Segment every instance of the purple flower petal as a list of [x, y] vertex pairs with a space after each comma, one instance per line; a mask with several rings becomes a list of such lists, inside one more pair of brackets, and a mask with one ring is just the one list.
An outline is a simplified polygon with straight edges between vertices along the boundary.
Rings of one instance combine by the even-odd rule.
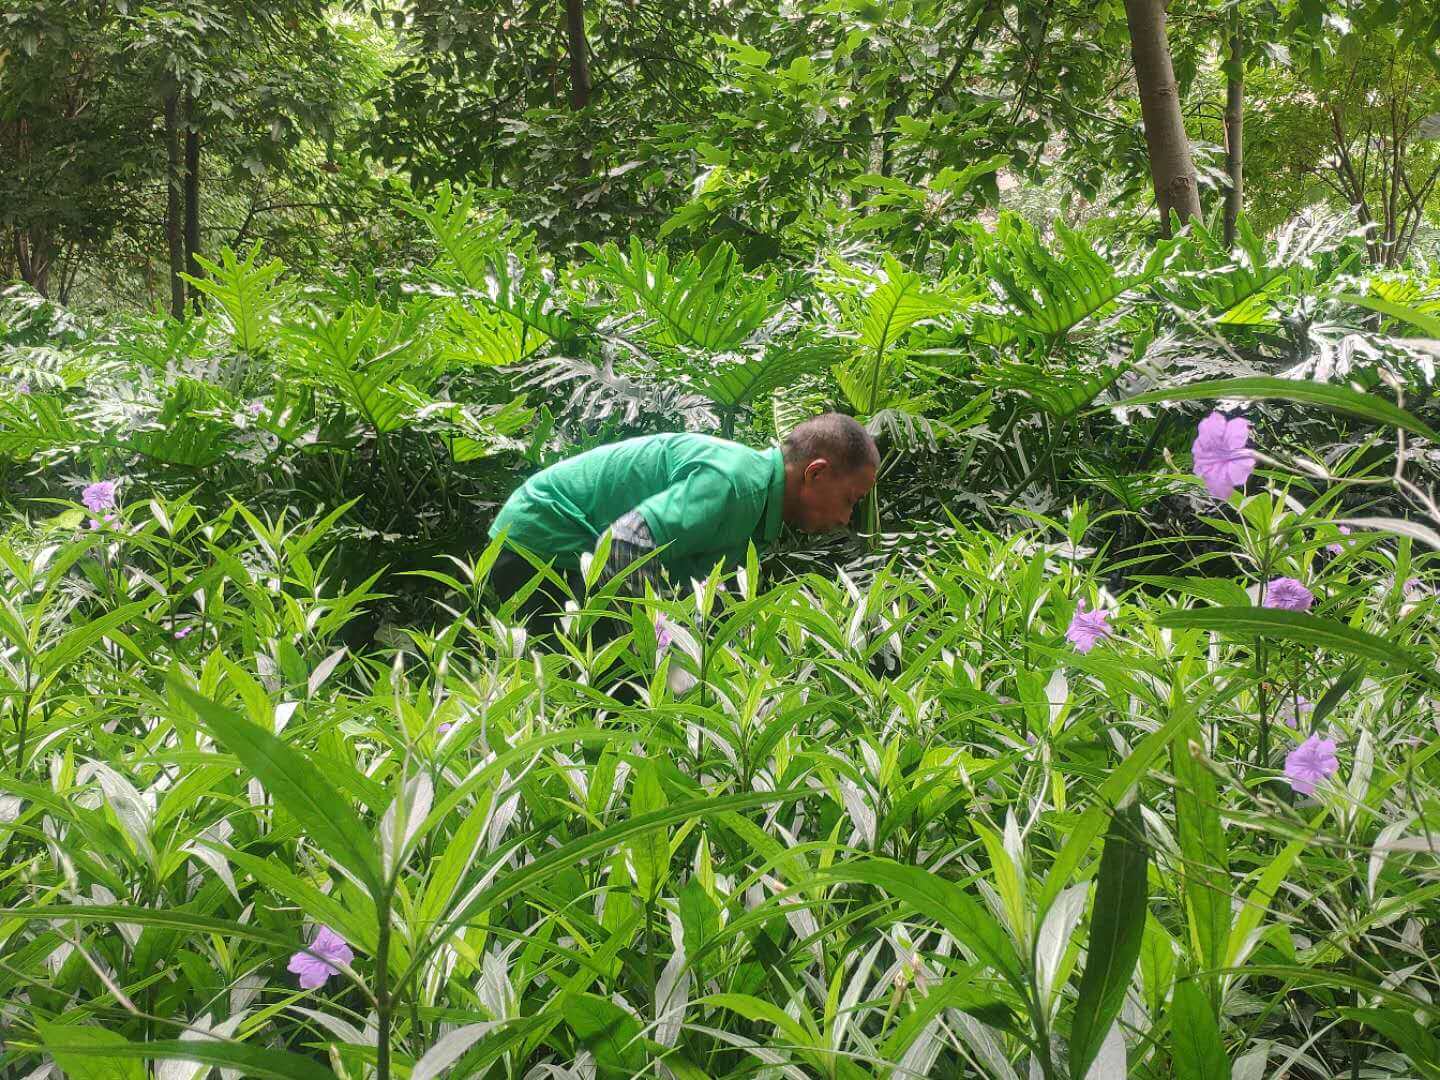
[[1262, 606], [1266, 608], [1304, 612], [1309, 610], [1315, 598], [1312, 592], [1299, 580], [1289, 577], [1282, 577], [1271, 580], [1262, 590]]
[[82, 491], [82, 501], [88, 510], [96, 514], [100, 513], [105, 510], [113, 509], [116, 505], [116, 490], [117, 482], [113, 480], [106, 480], [90, 484]]
[[1205, 483], [1208, 491], [1214, 498], [1227, 499], [1233, 490], [1247, 481], [1255, 466], [1255, 453], [1245, 447], [1249, 437], [1250, 422], [1242, 418], [1228, 419], [1218, 412], [1213, 412], [1200, 423], [1192, 448], [1193, 470]]
[[1285, 761], [1284, 773], [1293, 790], [1302, 795], [1313, 795], [1317, 785], [1338, 771], [1338, 760], [1335, 754], [1336, 745], [1334, 740], [1321, 738], [1317, 735], [1312, 735], [1288, 754]]
[[287, 970], [299, 976], [299, 985], [304, 989], [319, 989], [332, 974], [339, 973], [338, 965], [349, 965], [354, 959], [353, 951], [339, 935], [326, 926], [321, 928], [311, 943], [308, 951], [299, 951], [292, 955]]
[[1078, 603], [1065, 637], [1082, 654], [1088, 653], [1098, 641], [1111, 635], [1112, 631], [1108, 624], [1110, 612], [1106, 610], [1086, 611], [1086, 602], [1082, 599]]

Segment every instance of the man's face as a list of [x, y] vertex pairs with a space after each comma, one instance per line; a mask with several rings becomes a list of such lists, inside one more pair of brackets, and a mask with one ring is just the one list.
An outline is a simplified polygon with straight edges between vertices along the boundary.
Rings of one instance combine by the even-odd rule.
[[792, 524], [802, 531], [816, 533], [843, 528], [849, 523], [856, 505], [876, 484], [875, 466], [867, 465], [858, 470], [842, 471], [832, 466], [828, 460], [821, 458], [808, 463], [801, 476], [796, 502], [797, 514]]

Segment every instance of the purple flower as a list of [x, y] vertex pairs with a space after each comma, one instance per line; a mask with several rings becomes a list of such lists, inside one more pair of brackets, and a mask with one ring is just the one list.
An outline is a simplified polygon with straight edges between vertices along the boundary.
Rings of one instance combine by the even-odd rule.
[[174, 639], [181, 640], [191, 634], [195, 628], [192, 626], [186, 626], [174, 631]]
[[100, 519], [90, 518], [88, 523], [91, 530], [96, 530], [108, 526], [114, 526], [118, 518], [116, 514], [112, 513], [104, 513]]
[[1066, 632], [1066, 638], [1082, 654], [1088, 653], [1098, 641], [1111, 635], [1112, 629], [1108, 626], [1109, 610], [1086, 611], [1086, 602], [1082, 599], [1078, 603], [1070, 624]]
[[93, 513], [97, 514], [105, 510], [113, 509], [116, 505], [116, 490], [117, 482], [113, 480], [106, 480], [90, 484], [82, 491], [82, 503]]
[[[1341, 542], [1333, 542], [1327, 545], [1326, 550], [1332, 554], [1337, 555], [1343, 554], [1345, 547]], [[1339, 525], [1338, 532], [1343, 536], [1348, 536], [1353, 532], [1349, 526]]]
[[1313, 593], [1302, 583], [1294, 578], [1282, 577], [1271, 580], [1262, 591], [1262, 606], [1268, 608], [1301, 612], [1308, 611], [1315, 599]]
[[1219, 499], [1226, 499], [1236, 487], [1245, 484], [1253, 471], [1256, 459], [1254, 452], [1246, 448], [1250, 424], [1243, 418], [1228, 419], [1218, 412], [1213, 412], [1200, 423], [1192, 448], [1194, 473], [1201, 477], [1211, 495]]
[[443, 735], [452, 729], [454, 725], [448, 722], [443, 722], [437, 726], [437, 733]]
[[263, 403], [259, 401], [255, 401], [247, 404], [247, 412], [253, 417], [259, 417], [263, 410]]
[[671, 645], [673, 637], [667, 621], [662, 616], [657, 620], [656, 647], [657, 660]]
[[1338, 772], [1338, 761], [1335, 754], [1336, 744], [1333, 739], [1324, 739], [1317, 735], [1312, 735], [1286, 756], [1284, 773], [1293, 790], [1302, 795], [1312, 795], [1318, 783]]
[[1286, 726], [1294, 730], [1299, 730], [1303, 715], [1313, 711], [1313, 704], [1301, 695], [1291, 699], [1287, 698], [1278, 713]]
[[338, 964], [350, 965], [354, 958], [354, 953], [345, 941], [327, 926], [322, 926], [310, 946], [310, 951], [300, 951], [292, 955], [288, 967], [289, 971], [298, 975], [300, 987], [307, 990], [316, 989], [324, 985], [330, 975], [338, 973]]
[[31, 386], [28, 380], [22, 380], [16, 387], [17, 393], [21, 395], [29, 395], [31, 392]]

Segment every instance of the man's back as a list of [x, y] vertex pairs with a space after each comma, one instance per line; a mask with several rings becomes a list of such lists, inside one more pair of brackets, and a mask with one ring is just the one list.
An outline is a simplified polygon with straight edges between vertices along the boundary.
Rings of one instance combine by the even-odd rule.
[[593, 449], [545, 469], [528, 480], [508, 500], [489, 531], [492, 538], [504, 530], [508, 539], [565, 569], [577, 566], [582, 553], [592, 550], [605, 529], [632, 509], [643, 517], [657, 546], [670, 545], [660, 558], [673, 574], [704, 574], [717, 559], [738, 561], [752, 537], [760, 545], [778, 536], [785, 467], [779, 450], [759, 451], [713, 436], [678, 433], [640, 437]]

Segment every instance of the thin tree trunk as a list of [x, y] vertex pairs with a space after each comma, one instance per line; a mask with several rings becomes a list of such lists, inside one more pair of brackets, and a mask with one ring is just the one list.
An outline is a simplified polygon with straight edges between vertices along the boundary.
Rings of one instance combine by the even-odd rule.
[[182, 196], [183, 183], [182, 168], [182, 151], [179, 136], [179, 122], [180, 100], [178, 88], [172, 86], [165, 98], [164, 105], [165, 136], [167, 157], [167, 204], [166, 223], [171, 293], [171, 314], [178, 319], [183, 318], [185, 306], [185, 284], [180, 275], [185, 269]]
[[1226, 144], [1226, 163], [1229, 182], [1224, 211], [1224, 238], [1227, 249], [1234, 247], [1237, 221], [1243, 209], [1243, 150], [1244, 54], [1245, 47], [1243, 22], [1238, 4], [1230, 12], [1229, 60], [1226, 73], [1226, 103], [1225, 118]]
[[566, 0], [566, 17], [570, 75], [570, 107], [577, 111], [589, 106], [592, 90], [587, 41], [585, 34], [583, 0]]
[[49, 277], [53, 256], [48, 237], [43, 227], [31, 226], [23, 229], [17, 226], [14, 230], [16, 258], [22, 279], [43, 297], [50, 298]]
[[200, 182], [200, 136], [196, 126], [195, 105], [193, 95], [187, 93], [185, 100], [186, 129], [184, 150], [185, 164], [184, 209], [184, 236], [187, 271], [192, 277], [199, 277], [202, 271], [195, 256], [201, 252], [199, 218]]
[[1200, 214], [1196, 175], [1180, 108], [1178, 85], [1175, 79], [1166, 30], [1164, 0], [1125, 0], [1126, 10], [1147, 145], [1161, 222], [1161, 235], [1168, 238], [1171, 234], [1170, 213], [1174, 210], [1182, 224]]

